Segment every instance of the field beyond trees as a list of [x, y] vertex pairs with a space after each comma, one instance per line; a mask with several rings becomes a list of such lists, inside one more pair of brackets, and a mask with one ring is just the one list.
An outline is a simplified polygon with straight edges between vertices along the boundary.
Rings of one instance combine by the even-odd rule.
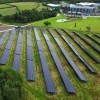
[[7, 15], [11, 15], [23, 10], [29, 10], [36, 9], [40, 11], [42, 8], [47, 8], [41, 4], [43, 3], [33, 2], [19, 2], [17, 3], [10, 3], [4, 4], [0, 4], [0, 14], [4, 15], [3, 16]]

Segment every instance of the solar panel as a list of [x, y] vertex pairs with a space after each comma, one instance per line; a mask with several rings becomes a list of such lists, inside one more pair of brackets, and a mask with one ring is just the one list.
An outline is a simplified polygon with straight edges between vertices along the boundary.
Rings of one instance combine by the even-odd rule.
[[37, 41], [38, 50], [40, 51], [44, 51], [43, 50], [42, 46], [41, 41]]
[[27, 46], [31, 46], [30, 47], [32, 46], [31, 39], [29, 38], [27, 38]]
[[31, 35], [29, 34], [27, 34], [27, 38], [31, 38]]
[[66, 88], [67, 88], [67, 89], [69, 93], [75, 93], [75, 90], [68, 77], [68, 76], [65, 72], [62, 65], [61, 64], [61, 63], [56, 53], [51, 51], [52, 56], [58, 69], [64, 83]]
[[47, 41], [49, 41], [49, 39], [47, 35], [45, 33], [44, 36]]
[[99, 38], [100, 38], [100, 36], [96, 34], [94, 35]]
[[41, 41], [40, 40], [38, 33], [37, 28], [34, 28], [34, 30], [35, 36], [37, 41]]
[[10, 50], [12, 46], [12, 41], [9, 40], [5, 48], [6, 49]]
[[62, 45], [58, 39], [59, 38], [55, 38], [55, 40], [59, 47], [62, 47]]
[[53, 38], [55, 38], [57, 37], [53, 34], [51, 29], [48, 29], [48, 31], [52, 34]]
[[39, 41], [40, 39], [39, 35], [34, 35], [36, 36], [36, 40]]
[[2, 38], [6, 38], [6, 36], [7, 36], [9, 31], [5, 31], [2, 36]]
[[53, 81], [51, 77], [50, 73], [47, 62], [46, 61], [44, 54], [42, 51], [39, 51], [41, 62], [44, 75], [46, 85], [47, 89], [47, 92], [51, 93], [55, 93], [56, 91]]
[[77, 67], [76, 65], [69, 56], [67, 52], [66, 52], [64, 48], [60, 47], [62, 48], [60, 48], [63, 53], [65, 57], [68, 61], [76, 73], [82, 81], [86, 81], [86, 79], [81, 72]]
[[33, 61], [33, 56], [32, 47], [27, 47], [27, 59]]
[[17, 42], [18, 43], [20, 43], [21, 45], [22, 41], [22, 37], [19, 36]]
[[14, 57], [13, 67], [15, 71], [19, 71], [20, 69], [20, 55], [16, 55], [16, 53]]
[[96, 43], [100, 45], [100, 42], [97, 41], [92, 37], [88, 35], [85, 35], [88, 37]]
[[10, 50], [5, 49], [0, 60], [0, 64], [5, 65], [7, 63], [10, 52]]
[[15, 54], [20, 55], [21, 53], [21, 44], [17, 43]]
[[4, 41], [4, 38], [0, 38], [0, 45], [1, 47]]
[[35, 81], [35, 78], [34, 67], [33, 61], [27, 60], [27, 80], [30, 81]]
[[48, 46], [50, 50], [55, 52], [55, 51], [50, 41], [47, 41]]
[[11, 35], [9, 40], [12, 41], [13, 41], [15, 35]]

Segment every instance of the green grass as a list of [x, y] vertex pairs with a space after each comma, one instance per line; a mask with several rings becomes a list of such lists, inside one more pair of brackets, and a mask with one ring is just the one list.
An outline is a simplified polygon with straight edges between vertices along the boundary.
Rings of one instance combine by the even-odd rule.
[[[57, 20], [62, 19], [66, 19], [68, 18], [62, 15], [52, 18], [47, 19], [40, 21], [32, 23], [30, 23], [34, 26], [41, 26], [45, 27], [44, 22], [47, 21], [51, 22], [51, 23], [50, 27], [59, 28], [64, 28], [73, 30], [86, 31], [86, 26], [90, 26], [91, 27], [91, 31], [94, 32], [100, 33], [100, 27], [99, 29], [100, 25], [100, 17], [90, 17], [92, 18], [88, 17], [87, 19], [79, 19], [67, 22], [62, 22], [60, 23], [56, 22]], [[74, 27], [75, 23], [76, 21], [76, 27]]]
[[[15, 13], [19, 11], [26, 10], [26, 9], [29, 10], [35, 9], [40, 10], [43, 8], [47, 8], [41, 4], [43, 3], [31, 2], [20, 2], [16, 3], [12, 3], [4, 4], [0, 4], [0, 8], [3, 8], [1, 9], [0, 10], [0, 14], [4, 15], [2, 16], [14, 14]], [[7, 7], [11, 7], [12, 8], [7, 8]]]

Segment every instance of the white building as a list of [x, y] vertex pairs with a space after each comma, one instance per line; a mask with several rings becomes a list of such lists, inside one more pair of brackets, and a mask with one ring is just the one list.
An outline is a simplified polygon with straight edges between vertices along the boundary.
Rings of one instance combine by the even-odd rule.
[[100, 3], [95, 3], [83, 2], [79, 2], [81, 3], [77, 3], [77, 5], [82, 6], [89, 6], [96, 7], [100, 7]]
[[64, 10], [65, 13], [71, 14], [75, 14], [88, 15], [93, 15], [97, 12], [96, 3], [95, 6], [90, 6], [94, 4], [92, 3], [78, 3], [76, 4], [71, 4], [67, 6]]
[[52, 9], [59, 8], [62, 6], [59, 4], [47, 4], [48, 7]]

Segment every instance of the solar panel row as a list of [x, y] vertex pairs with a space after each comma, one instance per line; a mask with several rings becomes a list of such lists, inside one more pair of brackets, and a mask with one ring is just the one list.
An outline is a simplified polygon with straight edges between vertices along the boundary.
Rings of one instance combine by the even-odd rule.
[[[70, 57], [66, 51], [63, 47], [59, 40], [57, 39], [59, 38], [55, 38], [53, 37], [55, 40], [57, 44], [62, 52], [66, 59], [74, 70], [78, 76], [82, 81], [86, 81], [86, 79], [76, 65]], [[59, 35], [60, 33], [58, 30], [55, 30]], [[53, 35], [53, 32], [52, 33]]]
[[0, 45], [1, 47], [4, 41], [4, 38], [0, 38]]
[[92, 73], [96, 73], [95, 69], [82, 57], [78, 52], [71, 44], [72, 43], [68, 42], [68, 40], [64, 37], [66, 36], [61, 35], [61, 36], [64, 40], [69, 46], [77, 56], [87, 67]]
[[31, 39], [32, 38], [27, 38], [27, 46], [31, 46], [30, 47], [32, 46]]
[[14, 57], [14, 61], [13, 66], [15, 71], [19, 71], [20, 69], [20, 55], [15, 54]]
[[34, 65], [33, 61], [29, 60], [27, 60], [27, 67], [28, 65], [27, 70], [27, 79], [30, 81], [35, 81], [34, 66]]
[[5, 65], [7, 63], [10, 52], [10, 50], [6, 49], [5, 49], [0, 60], [0, 64]]
[[100, 38], [100, 36], [96, 34], [94, 35], [99, 38]]
[[[6, 46], [4, 51], [0, 60], [0, 64], [4, 64], [3, 65], [7, 63], [10, 53], [10, 50], [12, 46], [13, 41], [8, 40], [8, 42]], [[12, 32], [13, 34], [13, 31]]]
[[21, 29], [20, 28], [19, 35], [17, 40], [17, 44], [14, 57], [13, 67], [15, 71], [20, 71], [20, 61], [21, 49], [22, 42], [23, 32], [22, 34], [23, 30]]
[[[74, 87], [72, 85], [68, 77], [68, 75], [65, 72], [61, 63], [60, 60], [57, 55], [56, 52], [54, 52], [55, 50], [54, 50], [53, 51], [50, 49], [51, 48], [50, 45], [48, 45], [48, 43], [47, 44], [49, 48], [50, 52], [55, 62], [55, 63], [57, 67], [62, 79], [67, 90], [68, 90], [69, 93], [75, 93], [75, 90]], [[46, 39], [44, 35], [45, 34], [42, 28], [41, 30], [46, 41], [46, 42], [49, 42]], [[49, 29], [50, 32], [52, 31]], [[50, 41], [49, 41], [50, 42]], [[52, 44], [51, 44], [52, 45]], [[53, 46], [52, 47], [53, 47]]]
[[0, 46], [2, 46], [2, 44], [3, 44], [5, 39], [8, 34], [9, 31], [5, 31], [0, 39]]
[[15, 54], [20, 55], [21, 53], [21, 44], [17, 43], [16, 50], [15, 49]]
[[62, 29], [62, 30], [70, 36], [82, 49], [92, 58], [95, 62], [100, 63], [100, 60], [94, 56], [94, 55], [89, 52], [91, 51], [89, 51], [79, 42], [70, 35], [66, 30]]
[[86, 39], [77, 33], [75, 32], [73, 32], [74, 34], [78, 36], [89, 45], [95, 50], [99, 53], [100, 53], [100, 50], [87, 41]]
[[27, 29], [27, 80], [30, 81], [35, 81], [35, 79], [34, 66], [33, 56], [32, 47], [31, 38], [30, 29]]
[[21, 45], [22, 41], [22, 36], [18, 36], [17, 44], [18, 43], [20, 43]]
[[51, 93], [55, 93], [56, 91], [54, 84], [52, 80], [48, 66], [48, 65], [45, 58], [44, 53], [45, 52], [39, 51], [39, 53], [41, 61], [42, 67], [44, 73], [45, 83], [46, 81], [47, 92]]
[[100, 42], [97, 41], [92, 37], [88, 35], [85, 35], [88, 37], [96, 43], [100, 45]]
[[12, 41], [8, 40], [8, 42], [5, 48], [6, 49], [10, 50], [12, 46]]
[[2, 38], [6, 38], [6, 36], [7, 36], [9, 31], [5, 31], [2, 36]]
[[[51, 77], [51, 76], [48, 66], [47, 62], [45, 58], [45, 56], [43, 50], [42, 45], [40, 40], [37, 40], [37, 43], [40, 57], [43, 71], [45, 81], [47, 90], [47, 92], [51, 93], [55, 93], [56, 91], [53, 81]], [[39, 38], [39, 36], [36, 28], [34, 28], [35, 36], [38, 35]]]

